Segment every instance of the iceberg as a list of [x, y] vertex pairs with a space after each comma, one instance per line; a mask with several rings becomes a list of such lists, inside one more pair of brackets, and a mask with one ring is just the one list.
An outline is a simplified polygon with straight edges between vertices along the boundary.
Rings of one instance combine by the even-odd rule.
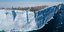
[[[59, 8], [56, 4], [56, 6], [47, 7], [43, 9], [36, 11], [24, 10], [6, 10], [4, 9], [0, 10], [0, 31], [3, 30], [7, 31], [8, 32], [15, 31], [19, 31], [26, 32], [24, 31], [28, 32], [26, 31], [31, 31], [40, 29], [46, 25], [44, 24], [48, 24], [46, 23], [51, 20], [52, 19], [53, 19], [54, 14], [58, 12], [58, 10], [63, 6], [59, 6]], [[62, 9], [63, 9], [63, 8], [62, 7]]]

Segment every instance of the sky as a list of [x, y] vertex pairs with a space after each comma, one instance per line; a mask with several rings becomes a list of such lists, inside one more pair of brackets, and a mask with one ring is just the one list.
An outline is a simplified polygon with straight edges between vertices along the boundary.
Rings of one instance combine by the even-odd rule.
[[[14, 6], [15, 7], [22, 6], [20, 7], [29, 6], [34, 6], [34, 5], [38, 4], [39, 5], [43, 3], [43, 4], [46, 3], [53, 3], [51, 4], [55, 3], [56, 5], [56, 2], [60, 3], [60, 2], [64, 3], [64, 0], [0, 0], [0, 7], [10, 7]], [[35, 3], [36, 3], [37, 4], [35, 4]]]
[[64, 2], [64, 0], [0, 0], [0, 2]]

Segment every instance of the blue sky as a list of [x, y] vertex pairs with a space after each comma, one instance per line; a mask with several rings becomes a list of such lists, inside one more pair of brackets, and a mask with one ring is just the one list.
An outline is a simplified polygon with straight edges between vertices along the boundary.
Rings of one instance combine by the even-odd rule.
[[[34, 5], [44, 4], [46, 2], [47, 5], [49, 2], [52, 2], [53, 5], [54, 3], [57, 4], [56, 2], [60, 3], [58, 2], [60, 2], [64, 3], [64, 0], [0, 0], [0, 9], [2, 7], [13, 7], [11, 6], [18, 7], [22, 7], [27, 6], [25, 7], [30, 6], [36, 6]], [[40, 4], [38, 4], [38, 3], [39, 3]], [[51, 4], [49, 4], [49, 5], [50, 5]], [[5, 6], [5, 5], [6, 5], [7, 6]]]
[[64, 0], [0, 0], [0, 2], [64, 2]]

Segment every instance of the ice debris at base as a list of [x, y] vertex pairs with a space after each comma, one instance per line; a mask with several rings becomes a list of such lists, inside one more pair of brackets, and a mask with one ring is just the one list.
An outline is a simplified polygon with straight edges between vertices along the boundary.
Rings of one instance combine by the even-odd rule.
[[[28, 11], [23, 10], [25, 11], [17, 10], [4, 10], [6, 9], [0, 10], [0, 31], [3, 30], [8, 31], [6, 32], [15, 31], [29, 31], [41, 29], [43, 27], [44, 27], [45, 24], [52, 19], [53, 19], [54, 14], [57, 12], [58, 12], [59, 8], [57, 6], [53, 6], [51, 7], [47, 7], [49, 8], [42, 9], [38, 11], [33, 11], [35, 12], [31, 11], [27, 10]], [[64, 7], [64, 6], [63, 5], [63, 7]], [[60, 8], [61, 8], [61, 7], [60, 6]], [[63, 9], [63, 8], [62, 7], [62, 9]]]

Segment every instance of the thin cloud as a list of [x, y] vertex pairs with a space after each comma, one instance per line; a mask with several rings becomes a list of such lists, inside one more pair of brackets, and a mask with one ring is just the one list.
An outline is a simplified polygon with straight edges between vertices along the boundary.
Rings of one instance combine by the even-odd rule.
[[0, 2], [0, 8], [3, 7], [12, 7], [10, 8], [15, 7], [29, 7], [39, 5], [46, 5], [44, 4], [48, 5], [52, 5], [57, 4], [62, 2], [57, 2], [55, 3], [51, 2], [39, 3], [31, 3], [27, 2], [27, 3], [15, 2]]

